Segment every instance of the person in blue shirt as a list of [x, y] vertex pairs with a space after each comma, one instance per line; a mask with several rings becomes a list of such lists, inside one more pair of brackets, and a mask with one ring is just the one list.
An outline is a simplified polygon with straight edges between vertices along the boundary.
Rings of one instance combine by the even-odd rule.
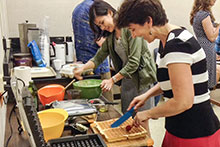
[[[72, 14], [72, 27], [73, 29], [75, 46], [77, 61], [80, 61], [84, 63], [88, 62], [94, 56], [101, 45], [105, 39], [102, 38], [101, 40], [96, 40], [97, 36], [95, 36], [89, 25], [89, 10], [91, 5], [93, 4], [94, 0], [85, 0], [78, 5], [77, 5]], [[105, 59], [102, 64], [99, 65], [94, 72], [96, 74], [101, 75], [102, 80], [103, 79], [110, 79], [111, 77], [108, 61], [109, 60]], [[106, 98], [111, 101], [113, 101], [113, 96], [112, 91], [107, 92], [103, 93]]]

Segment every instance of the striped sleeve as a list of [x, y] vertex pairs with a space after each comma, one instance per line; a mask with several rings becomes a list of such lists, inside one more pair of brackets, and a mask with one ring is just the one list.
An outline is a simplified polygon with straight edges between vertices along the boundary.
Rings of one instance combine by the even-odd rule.
[[[187, 63], [191, 65], [196, 62], [200, 61], [203, 58], [205, 58], [205, 54], [201, 54], [202, 50], [202, 49], [198, 44], [194, 37], [192, 36], [193, 35], [186, 30], [185, 30], [173, 39], [174, 38], [168, 38], [168, 41], [166, 47], [166, 52], [163, 59], [164, 63], [163, 62], [164, 66], [167, 66], [168, 64], [177, 63]], [[171, 36], [173, 35], [168, 35]]]

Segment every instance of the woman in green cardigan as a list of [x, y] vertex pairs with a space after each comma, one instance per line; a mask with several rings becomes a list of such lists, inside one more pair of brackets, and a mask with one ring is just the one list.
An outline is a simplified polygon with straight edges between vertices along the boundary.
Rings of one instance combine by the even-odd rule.
[[[101, 63], [105, 60], [109, 55], [113, 63], [114, 68], [117, 74], [116, 74], [110, 79], [102, 80], [101, 87], [104, 92], [108, 91], [112, 88], [115, 83], [121, 80], [121, 98], [122, 112], [125, 113], [130, 103], [134, 97], [143, 93], [147, 91], [153, 84], [156, 80], [156, 69], [154, 61], [148, 49], [146, 41], [142, 38], [132, 38], [130, 31], [127, 29], [122, 29], [120, 30], [116, 28], [114, 20], [116, 15], [116, 10], [112, 6], [105, 2], [99, 0], [94, 2], [90, 9], [90, 26], [96, 35], [98, 39], [105, 35], [106, 39], [102, 46], [97, 52], [95, 56], [82, 67], [76, 70], [75, 71], [75, 77], [78, 79], [82, 79], [81, 74], [84, 70], [93, 68], [94, 70]], [[154, 98], [150, 98], [143, 108], [143, 110], [152, 108], [154, 105]]]

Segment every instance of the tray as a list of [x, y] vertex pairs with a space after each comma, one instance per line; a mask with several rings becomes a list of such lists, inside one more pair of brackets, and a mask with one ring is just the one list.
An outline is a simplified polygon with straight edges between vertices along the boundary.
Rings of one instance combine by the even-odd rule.
[[56, 75], [56, 73], [52, 67], [32, 67], [31, 70], [31, 77], [34, 78], [42, 78], [51, 77], [55, 77]]

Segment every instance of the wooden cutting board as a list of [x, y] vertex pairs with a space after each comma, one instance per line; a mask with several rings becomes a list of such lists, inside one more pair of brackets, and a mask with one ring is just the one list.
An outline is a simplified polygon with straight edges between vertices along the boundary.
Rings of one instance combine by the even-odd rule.
[[147, 146], [147, 139], [149, 138], [146, 134], [146, 137], [137, 139], [133, 139], [120, 141], [114, 142], [107, 142], [104, 136], [102, 136], [95, 126], [95, 123], [91, 124], [90, 126], [94, 133], [101, 135], [103, 138], [103, 139], [108, 147], [134, 147], [143, 146]]

